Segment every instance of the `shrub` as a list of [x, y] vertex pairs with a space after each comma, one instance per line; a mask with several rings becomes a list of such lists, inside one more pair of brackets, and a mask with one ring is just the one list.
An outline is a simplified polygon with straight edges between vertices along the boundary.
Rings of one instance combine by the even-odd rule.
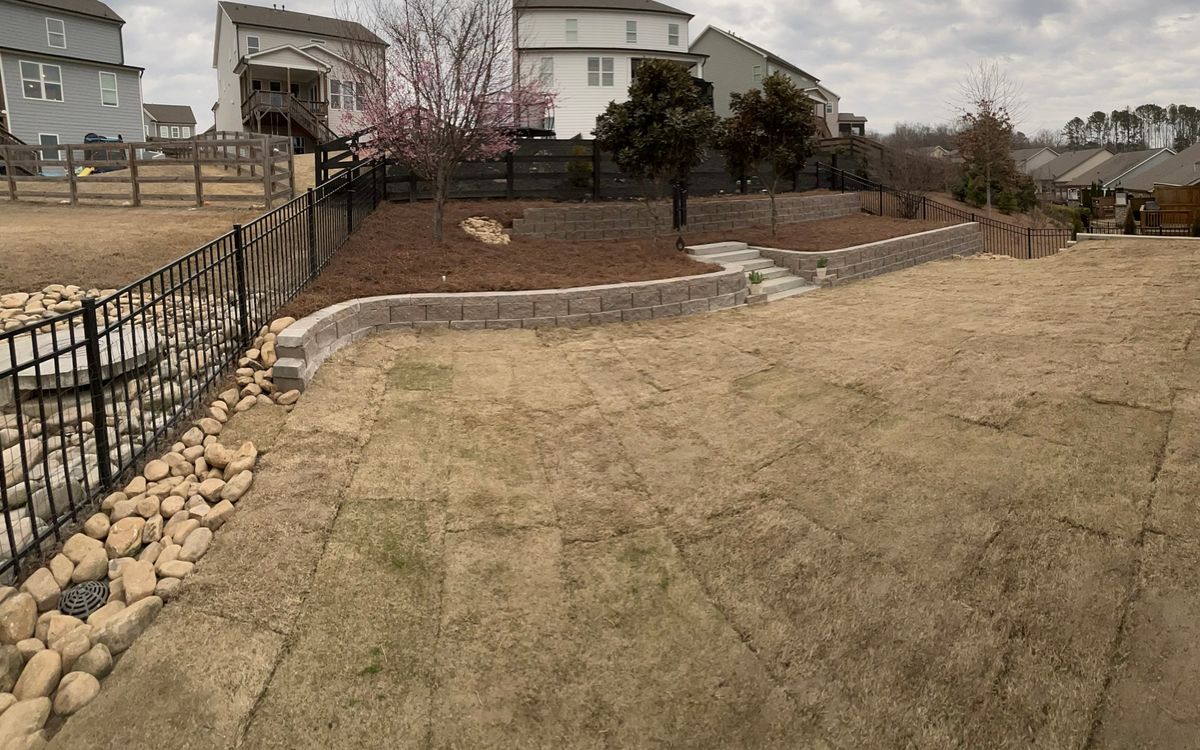
[[572, 160], [567, 164], [568, 182], [572, 187], [584, 189], [591, 187], [592, 183], [593, 166], [591, 158], [591, 149], [581, 145], [572, 147], [572, 156], [581, 158]]
[[828, 263], [828, 258], [822, 257], [817, 261], [816, 268], [823, 268], [827, 267]]
[[1133, 205], [1127, 205], [1123, 227], [1123, 233], [1126, 235], [1133, 235], [1137, 233], [1134, 217], [1135, 211]]
[[1011, 191], [1005, 190], [998, 195], [996, 202], [997, 208], [1003, 213], [1010, 214], [1018, 209], [1018, 204], [1017, 199]]

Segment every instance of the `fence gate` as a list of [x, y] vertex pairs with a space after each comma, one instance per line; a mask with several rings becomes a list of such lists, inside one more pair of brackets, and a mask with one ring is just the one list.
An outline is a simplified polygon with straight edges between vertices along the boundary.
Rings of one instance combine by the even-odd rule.
[[318, 184], [324, 183], [348, 170], [356, 168], [364, 161], [359, 152], [369, 141], [369, 137], [373, 132], [374, 128], [367, 128], [346, 136], [340, 137], [318, 145], [316, 152], [316, 178]]

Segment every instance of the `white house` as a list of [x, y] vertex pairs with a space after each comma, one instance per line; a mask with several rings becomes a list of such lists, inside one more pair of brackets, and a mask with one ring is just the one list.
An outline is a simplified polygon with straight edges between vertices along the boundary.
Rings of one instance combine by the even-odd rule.
[[218, 98], [214, 108], [216, 130], [291, 136], [296, 152], [310, 151], [315, 144], [360, 129], [362, 84], [351, 61], [374, 52], [382, 55], [385, 43], [362, 25], [334, 18], [234, 2], [218, 2], [212, 66], [218, 71]]
[[517, 65], [521, 76], [536, 76], [555, 96], [554, 106], [541, 125], [555, 132], [558, 138], [591, 137], [597, 117], [612, 101], [625, 101], [629, 85], [640, 63], [646, 59], [676, 60], [696, 77], [702, 77], [704, 56], [689, 52], [688, 24], [693, 15], [653, 0], [516, 0]]

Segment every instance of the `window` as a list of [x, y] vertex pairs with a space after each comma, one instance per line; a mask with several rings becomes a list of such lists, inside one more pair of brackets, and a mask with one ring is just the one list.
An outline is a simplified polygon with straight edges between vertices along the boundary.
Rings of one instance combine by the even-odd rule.
[[60, 49], [66, 49], [66, 42], [65, 23], [62, 19], [46, 18], [47, 42], [49, 47]]
[[614, 85], [613, 71], [614, 69], [614, 58], [608, 57], [588, 57], [588, 86], [601, 86], [610, 87]]
[[51, 101], [63, 101], [63, 95], [61, 67], [54, 65], [21, 61], [20, 66], [24, 95], [25, 99], [37, 99]]
[[171, 138], [180, 138], [180, 130], [179, 126], [171, 126]]
[[247, 54], [257, 54], [260, 50], [260, 38], [257, 36], [247, 36], [246, 40], [247, 50]]
[[826, 104], [825, 107], [825, 114], [832, 114], [833, 112], [833, 105], [831, 104]]
[[159, 125], [159, 136], [163, 138], [169, 137], [169, 126], [163, 125]]
[[341, 94], [341, 81], [331, 79], [329, 83], [330, 87], [330, 101], [329, 105], [331, 109], [341, 109], [342, 107], [341, 103], [342, 99]]
[[119, 106], [117, 77], [115, 73], [109, 72], [99, 72], [101, 99], [102, 106], [115, 107]]
[[192, 134], [190, 126], [181, 126], [181, 136], [185, 138], [190, 138]]
[[540, 59], [540, 66], [539, 75], [540, 83], [544, 86], [548, 86], [552, 84], [554, 80], [554, 57], [544, 57]]
[[679, 46], [680, 42], [679, 24], [668, 24], [668, 42], [669, 46]]
[[756, 83], [762, 80], [762, 66], [756, 65], [753, 68], [753, 79]]
[[637, 43], [637, 21], [626, 21], [626, 43]]
[[555, 120], [553, 112], [547, 112], [542, 119], [542, 129], [547, 130], [554, 130], [555, 124]]
[[[43, 146], [57, 146], [59, 143], [59, 136], [56, 134], [39, 134], [39, 144]], [[56, 160], [61, 158], [60, 153], [60, 149], [54, 148], [52, 149], [42, 149], [42, 154], [41, 158], [47, 160]]]
[[330, 108], [359, 111], [363, 108], [363, 97], [361, 89], [355, 81], [340, 81], [330, 79]]
[[578, 41], [578, 23], [577, 19], [567, 18], [569, 19], [565, 19], [565, 34], [567, 42], [574, 42]]

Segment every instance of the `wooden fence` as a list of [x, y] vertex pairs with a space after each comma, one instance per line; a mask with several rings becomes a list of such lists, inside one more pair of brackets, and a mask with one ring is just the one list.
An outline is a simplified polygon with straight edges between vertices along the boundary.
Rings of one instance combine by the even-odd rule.
[[295, 195], [294, 160], [290, 141], [286, 137], [218, 132], [186, 139], [131, 142], [68, 144], [45, 146], [21, 145], [0, 145], [0, 160], [9, 199], [49, 199], [72, 204], [119, 201], [136, 207], [146, 203], [189, 202], [202, 207], [206, 202], [259, 200], [268, 208]]

